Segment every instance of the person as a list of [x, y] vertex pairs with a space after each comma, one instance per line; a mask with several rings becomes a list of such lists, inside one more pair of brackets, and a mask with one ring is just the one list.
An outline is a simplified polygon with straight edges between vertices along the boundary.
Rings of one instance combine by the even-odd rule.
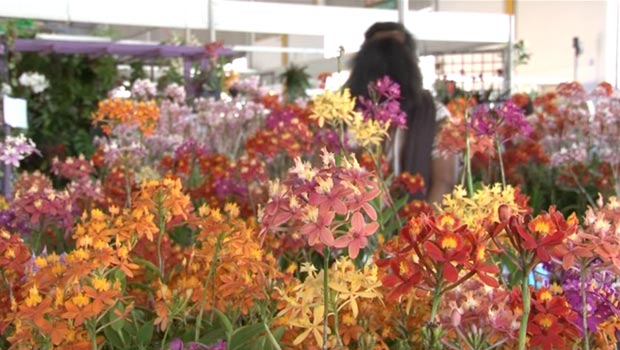
[[416, 51], [416, 42], [413, 37], [402, 24], [393, 22], [379, 22], [372, 25], [365, 33], [365, 40], [360, 49], [351, 62], [351, 74], [345, 86], [349, 88], [353, 96], [369, 98], [368, 84], [387, 75], [391, 80], [399, 84], [401, 92], [401, 108], [407, 115], [407, 130], [397, 130], [392, 138], [393, 150], [389, 155], [394, 161], [394, 171], [397, 175], [401, 170], [414, 174], [419, 173], [424, 179], [427, 190], [425, 194], [419, 194], [413, 198], [426, 200], [431, 203], [441, 203], [443, 195], [452, 191], [458, 180], [459, 162], [457, 156], [440, 156], [434, 153], [435, 134], [438, 132], [441, 122], [447, 119], [449, 113], [445, 107], [435, 102], [430, 92], [423, 89], [422, 76]]

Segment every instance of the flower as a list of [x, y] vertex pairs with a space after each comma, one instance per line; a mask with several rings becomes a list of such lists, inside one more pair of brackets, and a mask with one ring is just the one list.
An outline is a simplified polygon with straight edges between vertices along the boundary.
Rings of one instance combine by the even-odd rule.
[[24, 72], [19, 76], [18, 81], [21, 86], [27, 87], [31, 89], [33, 93], [37, 94], [42, 92], [49, 87], [49, 83], [45, 76], [39, 73], [35, 72]]
[[366, 120], [371, 119], [379, 122], [383, 124], [394, 125], [401, 128], [406, 127], [407, 121], [406, 113], [401, 110], [399, 101], [400, 99], [400, 89], [399, 85], [391, 80], [388, 76], [385, 76], [375, 82], [369, 83], [368, 88], [370, 99], [360, 97], [359, 102], [362, 114]]
[[19, 167], [20, 161], [27, 157], [33, 153], [38, 153], [38, 152], [34, 143], [31, 139], [27, 138], [21, 133], [18, 137], [7, 135], [0, 145], [0, 161], [7, 165], [11, 165], [14, 167]]
[[358, 255], [360, 250], [364, 248], [368, 243], [367, 237], [375, 233], [379, 226], [377, 222], [373, 222], [366, 225], [363, 216], [360, 212], [355, 212], [352, 217], [351, 223], [351, 227], [348, 232], [348, 234], [340, 237], [335, 240], [333, 245], [337, 248], [341, 248], [348, 247], [350, 258], [355, 259]]
[[336, 123], [340, 122], [349, 125], [353, 120], [355, 114], [354, 109], [355, 103], [355, 99], [351, 98], [349, 89], [345, 89], [341, 92], [333, 92], [329, 90], [325, 90], [323, 94], [313, 97], [312, 112], [310, 118], [317, 121], [318, 125], [322, 128], [326, 122], [331, 123]]
[[352, 140], [363, 147], [376, 147], [380, 145], [385, 137], [388, 136], [387, 131], [390, 125], [389, 121], [383, 123], [373, 119], [368, 119], [364, 120], [360, 114], [354, 115], [352, 123], [350, 125], [350, 130], [352, 134]]
[[148, 79], [138, 79], [134, 81], [131, 90], [131, 94], [137, 99], [142, 99], [147, 100], [155, 97], [157, 93], [157, 88], [156, 84]]

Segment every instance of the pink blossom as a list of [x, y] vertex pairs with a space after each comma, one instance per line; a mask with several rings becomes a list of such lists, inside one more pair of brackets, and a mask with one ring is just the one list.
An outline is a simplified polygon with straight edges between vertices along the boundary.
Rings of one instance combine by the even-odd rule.
[[333, 247], [340, 248], [348, 247], [349, 255], [354, 260], [358, 255], [360, 250], [367, 246], [368, 242], [367, 236], [370, 236], [376, 232], [379, 226], [375, 221], [368, 224], [364, 221], [363, 215], [359, 212], [355, 212], [352, 217], [351, 223], [351, 227], [347, 234], [336, 239]]

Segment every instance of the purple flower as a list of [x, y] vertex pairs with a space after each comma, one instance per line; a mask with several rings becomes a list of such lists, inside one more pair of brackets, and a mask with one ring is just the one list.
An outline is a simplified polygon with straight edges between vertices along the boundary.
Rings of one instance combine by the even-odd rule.
[[[614, 276], [608, 272], [602, 271], [594, 274], [589, 278], [585, 287], [586, 291], [587, 315], [587, 327], [590, 332], [596, 332], [598, 325], [604, 322], [614, 316], [620, 315], [620, 310], [616, 305], [620, 296], [617, 289], [613, 284]], [[581, 314], [583, 308], [579, 273], [574, 272], [567, 272], [562, 282], [562, 286], [567, 300], [578, 317], [573, 321], [578, 329], [583, 333], [583, 328], [581, 320]]]
[[175, 158], [180, 158], [184, 154], [190, 153], [196, 156], [206, 156], [210, 154], [208, 148], [203, 144], [197, 141], [193, 138], [189, 138], [187, 141], [183, 142], [180, 146], [176, 148], [175, 153]]
[[525, 117], [523, 110], [512, 101], [506, 101], [500, 108], [496, 109], [499, 119], [504, 121], [508, 127], [515, 129], [520, 134], [524, 136], [528, 136], [532, 133], [532, 128], [530, 124]]
[[232, 196], [239, 198], [247, 198], [248, 194], [248, 190], [247, 186], [242, 184], [241, 182], [231, 178], [218, 178], [215, 183], [215, 189], [217, 197], [221, 199], [226, 199]]
[[[395, 99], [400, 99], [400, 93], [401, 95], [400, 87], [397, 83], [393, 82], [387, 75], [380, 79], [374, 84], [374, 88], [377, 93], [382, 96], [389, 97]], [[369, 90], [373, 88], [370, 85]]]
[[385, 123], [399, 127], [406, 127], [407, 115], [400, 109], [400, 88], [398, 84], [391, 81], [389, 77], [385, 76], [375, 82], [371, 82], [368, 86], [368, 90], [370, 99], [359, 97], [359, 103], [362, 114], [365, 119], [373, 119]]
[[227, 348], [227, 343], [221, 339], [218, 339], [217, 343], [216, 343], [212, 345], [207, 348], [209, 350], [226, 350]]
[[19, 162], [31, 154], [37, 152], [35, 145], [32, 140], [27, 138], [22, 134], [16, 137], [12, 136], [6, 136], [4, 142], [0, 143], [0, 161], [7, 165], [11, 165], [15, 167], [19, 167]]
[[[508, 132], [514, 135], [530, 136], [532, 131], [532, 127], [525, 117], [523, 111], [515, 104], [511, 100], [490, 109], [488, 105], [480, 105], [474, 108], [469, 125], [477, 135], [490, 136], [494, 135], [502, 130], [502, 134]], [[504, 125], [508, 130], [502, 128]], [[501, 136], [506, 137], [506, 135]]]
[[487, 105], [479, 105], [474, 108], [470, 121], [469, 125], [474, 131], [477, 135], [490, 136], [494, 135], [497, 130], [497, 120], [492, 117], [491, 111]]
[[183, 341], [179, 338], [175, 338], [170, 342], [168, 350], [184, 350], [184, 345]]
[[291, 123], [292, 119], [298, 115], [293, 110], [288, 108], [283, 108], [285, 109], [274, 110], [266, 117], [265, 122], [265, 127], [271, 129], [275, 129]]
[[[341, 148], [340, 143], [340, 137], [338, 133], [334, 130], [330, 129], [320, 129], [314, 136], [314, 144], [317, 145], [317, 149], [322, 147], [322, 146], [326, 147], [328, 151], [333, 153], [340, 152]], [[345, 151], [348, 150], [348, 141], [346, 133], [343, 140], [344, 144]]]

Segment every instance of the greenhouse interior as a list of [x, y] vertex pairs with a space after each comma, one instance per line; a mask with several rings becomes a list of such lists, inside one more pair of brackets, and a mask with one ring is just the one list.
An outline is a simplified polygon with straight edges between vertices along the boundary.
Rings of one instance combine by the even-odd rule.
[[554, 350], [620, 350], [620, 0], [14, 0], [1, 0], [0, 11], [0, 350]]

